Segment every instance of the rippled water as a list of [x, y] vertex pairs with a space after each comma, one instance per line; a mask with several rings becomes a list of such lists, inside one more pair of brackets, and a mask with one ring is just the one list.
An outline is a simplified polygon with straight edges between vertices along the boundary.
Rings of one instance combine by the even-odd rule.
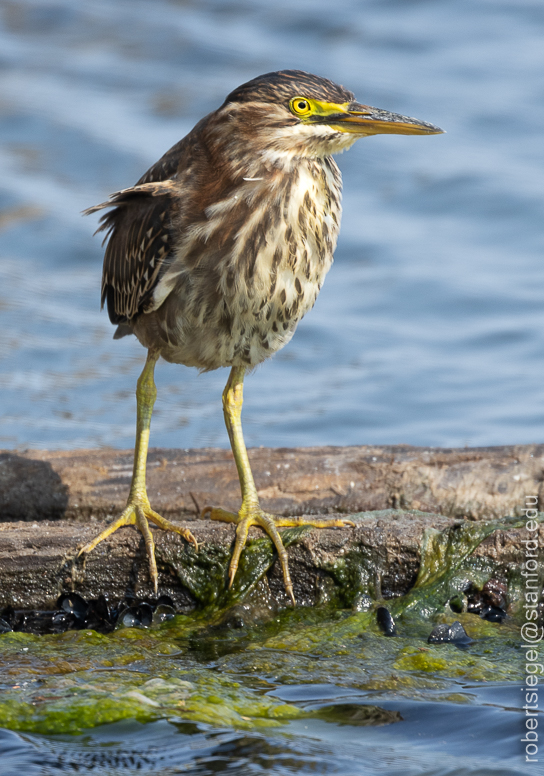
[[[246, 381], [245, 430], [250, 445], [401, 443], [460, 446], [541, 441], [544, 435], [544, 328], [542, 234], [544, 182], [544, 7], [540, 0], [337, 0], [261, 0], [92, 0], [79, 4], [64, 0], [0, 1], [0, 255], [1, 393], [0, 446], [65, 447], [107, 445], [130, 447], [133, 440], [135, 383], [144, 352], [132, 337], [114, 343], [107, 315], [99, 311], [101, 240], [92, 237], [97, 218], [81, 219], [79, 211], [132, 182], [204, 114], [218, 106], [231, 88], [262, 72], [291, 66], [317, 72], [347, 85], [364, 102], [428, 120], [447, 129], [448, 135], [417, 138], [388, 136], [365, 139], [339, 159], [345, 181], [343, 226], [335, 263], [313, 312], [303, 321], [292, 343]], [[183, 447], [227, 444], [219, 401], [227, 370], [203, 376], [179, 366], [163, 365], [158, 370], [159, 393], [151, 444]]]
[[[439, 124], [449, 133], [436, 138], [378, 137], [362, 141], [338, 160], [344, 175], [344, 219], [335, 263], [316, 305], [289, 346], [247, 380], [244, 416], [246, 438], [250, 445], [401, 443], [450, 446], [536, 442], [544, 438], [544, 335], [542, 214], [544, 193], [544, 7], [539, 0], [169, 0], [0, 0], [0, 446], [61, 448], [133, 445], [135, 383], [144, 353], [133, 337], [114, 342], [106, 313], [99, 313], [101, 242], [92, 236], [97, 220], [80, 218], [79, 211], [130, 184], [235, 86], [262, 72], [288, 67], [310, 70], [341, 82], [362, 101]], [[520, 762], [517, 687], [475, 688], [472, 707], [385, 699], [382, 706], [400, 711], [404, 722], [380, 728], [297, 721], [280, 733], [243, 733], [164, 721], [144, 726], [125, 723], [96, 730], [87, 736], [50, 738], [5, 732], [0, 742], [2, 775], [74, 772], [124, 773], [137, 768], [146, 773], [296, 773], [481, 775], [530, 773]], [[194, 370], [163, 364], [157, 371], [159, 394], [152, 431], [153, 445], [191, 447], [227, 444], [219, 399], [227, 371], [198, 376]], [[305, 685], [290, 700], [317, 703], [337, 692], [331, 685], [312, 697]]]
[[[280, 733], [243, 733], [173, 720], [141, 725], [132, 721], [105, 726], [83, 736], [44, 737], [0, 731], [0, 748], [3, 760], [3, 776], [11, 776], [90, 772], [112, 776], [135, 772], [167, 776], [184, 773], [206, 776], [219, 773], [253, 776], [259, 774], [340, 774], [346, 776], [525, 776], [543, 772], [522, 763], [518, 751], [522, 718], [520, 712], [503, 707], [515, 698], [512, 689], [498, 685], [486, 688], [458, 687], [473, 694], [478, 702], [476, 706], [398, 701], [380, 701], [380, 707], [401, 712], [402, 722], [381, 727], [358, 727], [306, 720], [292, 722]], [[312, 689], [307, 686], [285, 688], [285, 699], [313, 706], [349, 701], [355, 707], [366, 700], [333, 685], [319, 685]]]

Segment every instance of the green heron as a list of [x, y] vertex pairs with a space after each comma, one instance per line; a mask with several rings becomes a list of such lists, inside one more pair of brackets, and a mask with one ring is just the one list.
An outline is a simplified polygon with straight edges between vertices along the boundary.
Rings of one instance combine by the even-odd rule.
[[198, 546], [190, 531], [165, 519], [151, 509], [146, 490], [146, 463], [151, 417], [156, 395], [154, 368], [158, 358], [206, 371], [228, 366], [232, 368], [223, 394], [224, 417], [240, 481], [242, 503], [237, 515], [214, 506], [203, 509], [212, 519], [236, 523], [236, 539], [228, 571], [231, 586], [250, 526], [259, 526], [271, 537], [280, 558], [286, 591], [295, 603], [286, 552], [277, 527], [308, 525], [320, 528], [354, 524], [342, 519], [282, 518], [265, 513], [261, 508], [242, 433], [241, 417], [244, 375], [289, 342], [301, 318], [312, 308], [333, 258], [341, 216], [341, 174], [331, 155], [348, 149], [358, 138], [381, 133], [415, 135], [437, 134], [443, 131], [431, 124], [358, 103], [351, 92], [329, 80], [300, 71], [286, 70], [260, 76], [235, 89], [218, 109], [204, 118], [143, 175], [136, 185], [113, 194], [108, 201], [87, 209], [86, 214], [113, 207], [100, 220], [108, 241], [104, 259], [102, 294], [111, 322], [118, 325], [114, 338], [133, 333], [149, 353], [137, 386], [137, 426], [133, 475], [127, 506], [118, 519], [79, 551], [85, 554], [123, 525], [136, 525], [144, 536], [155, 593], [158, 585], [153, 536], [148, 523], [178, 533]]

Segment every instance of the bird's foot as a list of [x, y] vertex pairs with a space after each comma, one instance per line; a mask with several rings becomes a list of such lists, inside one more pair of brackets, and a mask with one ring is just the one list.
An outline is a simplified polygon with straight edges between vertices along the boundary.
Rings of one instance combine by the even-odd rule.
[[227, 522], [232, 522], [236, 524], [236, 540], [229, 567], [229, 589], [232, 585], [238, 568], [239, 560], [247, 539], [249, 528], [257, 525], [265, 531], [276, 547], [283, 573], [285, 589], [293, 604], [296, 605], [288, 564], [288, 556], [277, 528], [283, 527], [308, 526], [319, 528], [342, 527], [355, 525], [352, 521], [340, 519], [310, 519], [303, 517], [295, 517], [287, 518], [274, 516], [264, 512], [258, 504], [248, 506], [243, 504], [240, 510], [237, 514], [222, 509], [208, 506], [202, 510], [201, 517], [209, 515], [210, 519]]
[[130, 497], [127, 506], [118, 519], [109, 525], [105, 530], [79, 550], [78, 557], [91, 552], [98, 544], [123, 526], [135, 525], [143, 535], [149, 563], [150, 576], [156, 595], [158, 591], [158, 578], [155, 554], [155, 545], [152, 533], [149, 526], [149, 520], [162, 529], [177, 532], [188, 542], [192, 542], [198, 551], [198, 545], [196, 539], [189, 530], [173, 523], [159, 515], [151, 509], [147, 496]]

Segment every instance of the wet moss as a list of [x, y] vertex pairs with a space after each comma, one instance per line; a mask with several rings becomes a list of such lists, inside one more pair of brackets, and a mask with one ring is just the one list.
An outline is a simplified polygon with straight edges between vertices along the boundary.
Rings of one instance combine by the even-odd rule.
[[[249, 539], [240, 559], [238, 570], [231, 589], [228, 585], [228, 571], [231, 554], [229, 548], [202, 545], [197, 552], [191, 548], [181, 554], [172, 548], [161, 548], [157, 554], [159, 559], [167, 564], [174, 570], [182, 584], [186, 587], [201, 606], [208, 609], [224, 609], [234, 605], [248, 596], [271, 567], [277, 557], [272, 542], [267, 538]], [[287, 529], [280, 532], [284, 546], [289, 547], [312, 529], [306, 526]]]

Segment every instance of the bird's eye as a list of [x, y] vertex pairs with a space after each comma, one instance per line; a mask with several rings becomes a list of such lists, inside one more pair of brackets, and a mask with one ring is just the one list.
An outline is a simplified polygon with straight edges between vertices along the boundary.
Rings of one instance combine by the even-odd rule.
[[291, 100], [290, 105], [291, 111], [296, 115], [301, 116], [305, 116], [310, 114], [312, 110], [309, 102], [306, 98], [296, 97]]

